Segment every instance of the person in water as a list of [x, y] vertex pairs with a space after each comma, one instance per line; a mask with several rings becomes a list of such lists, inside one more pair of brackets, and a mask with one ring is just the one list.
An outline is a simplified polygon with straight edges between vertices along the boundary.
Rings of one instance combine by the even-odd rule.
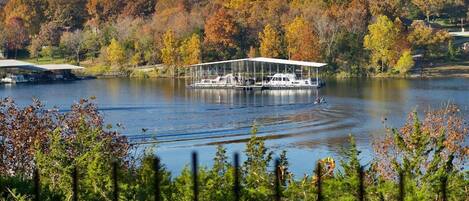
[[315, 104], [320, 104], [325, 103], [325, 99], [322, 97], [317, 97], [314, 103]]

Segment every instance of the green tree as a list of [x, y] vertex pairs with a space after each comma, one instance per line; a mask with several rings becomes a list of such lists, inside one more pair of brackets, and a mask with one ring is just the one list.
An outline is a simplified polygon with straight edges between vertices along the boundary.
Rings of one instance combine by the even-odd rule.
[[368, 27], [369, 33], [365, 36], [364, 41], [364, 47], [371, 51], [371, 61], [372, 65], [379, 66], [378, 72], [384, 71], [385, 67], [389, 67], [393, 62], [393, 58], [395, 58], [396, 52], [394, 48], [398, 40], [400, 35], [400, 31], [390, 19], [386, 16], [379, 16], [375, 23], [369, 25]]
[[109, 45], [106, 49], [107, 55], [107, 59], [111, 65], [115, 66], [122, 65], [123, 65], [126, 59], [126, 57], [124, 49], [120, 43], [115, 39], [112, 39], [110, 44]]
[[263, 31], [264, 32], [259, 33], [260, 47], [260, 55], [263, 57], [278, 58], [281, 56], [282, 52], [282, 44], [280, 36], [278, 32], [269, 24], [267, 25], [266, 25]]
[[117, 133], [104, 129], [102, 118], [98, 116], [97, 110], [94, 104], [83, 99], [79, 104], [72, 106], [72, 111], [61, 116], [59, 125], [54, 130], [48, 134], [48, 141], [43, 143], [36, 142], [35, 162], [38, 169], [40, 170], [42, 186], [48, 186], [51, 191], [59, 193], [63, 195], [63, 199], [72, 197], [72, 189], [69, 187], [73, 184], [71, 176], [74, 168], [76, 168], [80, 182], [80, 191], [79, 198], [86, 200], [108, 200], [111, 198], [112, 186], [111, 169], [113, 161], [123, 165], [128, 152], [128, 146], [125, 138], [120, 137]]
[[246, 200], [270, 200], [272, 193], [272, 187], [270, 183], [270, 180], [272, 176], [269, 172], [268, 167], [272, 160], [273, 153], [265, 146], [265, 141], [257, 136], [258, 128], [254, 124], [251, 131], [252, 134], [250, 139], [246, 146], [245, 155], [246, 153], [246, 159], [243, 165], [242, 170], [244, 178], [244, 185], [245, 190], [244, 194]]
[[64, 32], [60, 40], [60, 45], [65, 52], [69, 51], [71, 56], [76, 58], [76, 62], [79, 66], [80, 62], [80, 55], [83, 53], [85, 40], [83, 33], [81, 30], [77, 30], [73, 32]]

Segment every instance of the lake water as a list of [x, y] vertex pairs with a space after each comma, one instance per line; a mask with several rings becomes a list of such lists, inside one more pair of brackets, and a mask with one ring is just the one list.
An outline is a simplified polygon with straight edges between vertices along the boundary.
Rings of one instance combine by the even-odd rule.
[[[291, 168], [296, 175], [311, 172], [317, 159], [329, 156], [337, 157], [341, 148], [346, 147], [349, 134], [353, 134], [361, 151], [363, 164], [369, 162], [372, 155], [371, 142], [384, 134], [384, 118], [386, 126], [398, 127], [402, 125], [408, 113], [414, 109], [421, 111], [431, 108], [437, 108], [449, 102], [458, 104], [466, 118], [469, 117], [469, 79], [446, 78], [444, 79], [377, 79], [328, 81], [327, 86], [318, 90], [291, 90], [249, 91], [201, 89], [186, 89], [184, 80], [161, 79], [157, 80], [109, 79], [86, 80], [63, 83], [0, 85], [0, 97], [13, 96], [20, 105], [30, 104], [33, 97], [39, 98], [49, 107], [56, 106], [63, 110], [69, 109], [70, 104], [82, 98], [94, 96], [108, 123], [122, 123], [125, 128], [122, 132], [134, 142], [139, 142], [143, 139], [154, 138], [158, 141], [156, 150], [165, 165], [176, 174], [190, 161], [190, 152], [198, 151], [201, 165], [210, 165], [215, 152], [216, 145], [225, 144], [231, 157], [233, 152], [242, 152], [250, 135], [250, 129], [254, 122], [259, 130], [259, 135], [267, 137], [266, 143], [277, 155], [282, 150], [287, 150]], [[319, 105], [312, 104], [317, 96], [324, 97], [327, 103]]]

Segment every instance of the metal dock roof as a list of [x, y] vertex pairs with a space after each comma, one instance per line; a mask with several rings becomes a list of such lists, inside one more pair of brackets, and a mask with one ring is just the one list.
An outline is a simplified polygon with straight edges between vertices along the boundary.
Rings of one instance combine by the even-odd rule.
[[0, 68], [20, 68], [30, 70], [50, 71], [59, 70], [79, 70], [84, 69], [83, 67], [67, 64], [51, 64], [39, 65], [27, 62], [17, 60], [13, 60], [9, 59], [10, 60], [0, 60]]
[[230, 60], [211, 62], [203, 63], [191, 65], [192, 66], [199, 66], [210, 65], [228, 63], [243, 61], [263, 62], [268, 63], [282, 64], [291, 65], [303, 66], [314, 67], [318, 68], [328, 65], [325, 63], [310, 62], [304, 61], [289, 60], [283, 59], [268, 58], [262, 57], [257, 57], [255, 58], [250, 58], [240, 59]]

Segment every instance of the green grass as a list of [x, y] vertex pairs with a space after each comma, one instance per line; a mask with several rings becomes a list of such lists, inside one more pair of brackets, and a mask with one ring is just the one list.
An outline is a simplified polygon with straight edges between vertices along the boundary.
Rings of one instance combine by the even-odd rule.
[[42, 57], [37, 59], [36, 58], [32, 58], [20, 59], [23, 61], [31, 63], [40, 64], [59, 64], [72, 63], [74, 62], [70, 62], [63, 58], [56, 58], [46, 57]]

